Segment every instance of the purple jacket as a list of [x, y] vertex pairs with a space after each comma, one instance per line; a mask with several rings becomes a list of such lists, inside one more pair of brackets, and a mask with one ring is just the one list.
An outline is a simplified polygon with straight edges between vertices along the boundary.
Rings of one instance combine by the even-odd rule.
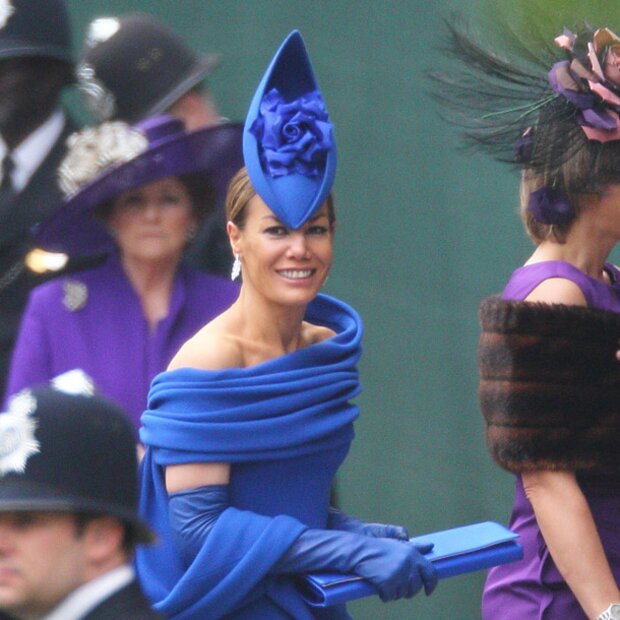
[[181, 345], [205, 324], [226, 309], [237, 298], [238, 286], [224, 278], [184, 267], [180, 268], [174, 283], [169, 314], [150, 332], [138, 298], [116, 256], [110, 256], [106, 262], [97, 268], [54, 280], [33, 290], [23, 316], [9, 374], [7, 397], [25, 387], [46, 382], [55, 376], [73, 368], [80, 368], [92, 377], [100, 391], [127, 410], [138, 429], [152, 377], [165, 369]]

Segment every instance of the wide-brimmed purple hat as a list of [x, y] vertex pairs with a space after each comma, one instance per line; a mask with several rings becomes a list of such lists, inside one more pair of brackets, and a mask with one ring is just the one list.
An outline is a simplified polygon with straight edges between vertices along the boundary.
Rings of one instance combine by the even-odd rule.
[[35, 241], [43, 250], [66, 253], [71, 256], [92, 255], [113, 249], [114, 243], [103, 222], [94, 216], [94, 210], [127, 191], [166, 177], [173, 177], [199, 171], [205, 173], [205, 184], [209, 183], [209, 176], [217, 175], [220, 163], [219, 152], [238, 142], [240, 129], [237, 123], [225, 123], [191, 132], [186, 132], [182, 121], [169, 115], [161, 115], [144, 120], [133, 127], [117, 120], [86, 129], [70, 137], [68, 141], [68, 154], [59, 169], [59, 183], [67, 198], [61, 207], [35, 231]]
[[300, 228], [325, 201], [331, 189], [335, 175], [337, 156], [333, 130], [301, 34], [296, 30], [288, 35], [271, 62], [254, 95], [245, 122], [243, 140], [244, 161], [251, 181], [258, 194], [284, 224], [293, 229]]

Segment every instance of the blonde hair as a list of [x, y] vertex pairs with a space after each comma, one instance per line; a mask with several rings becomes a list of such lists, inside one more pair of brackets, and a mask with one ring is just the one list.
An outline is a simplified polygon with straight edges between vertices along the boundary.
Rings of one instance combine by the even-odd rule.
[[[246, 218], [246, 207], [249, 202], [257, 193], [251, 182], [246, 168], [242, 167], [233, 177], [229, 184], [225, 204], [225, 212], [227, 220], [235, 224], [241, 231], [244, 227]], [[333, 225], [335, 221], [335, 206], [332, 194], [330, 193], [327, 198], [329, 224]]]
[[257, 193], [250, 180], [246, 168], [242, 167], [233, 177], [229, 184], [225, 204], [225, 212], [227, 220], [233, 222], [239, 229], [243, 229], [246, 217], [246, 207], [249, 202]]

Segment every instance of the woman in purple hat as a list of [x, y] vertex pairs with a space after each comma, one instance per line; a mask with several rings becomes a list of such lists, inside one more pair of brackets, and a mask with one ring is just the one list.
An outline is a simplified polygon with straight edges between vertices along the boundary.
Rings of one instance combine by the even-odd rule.
[[141, 549], [136, 564], [145, 591], [161, 614], [176, 619], [343, 620], [350, 617], [343, 604], [319, 610], [306, 603], [296, 578], [303, 573], [322, 570], [359, 575], [372, 583], [384, 601], [414, 596], [423, 586], [428, 595], [438, 582], [433, 564], [410, 542], [403, 527], [363, 523], [329, 507], [330, 485], [351, 444], [357, 407], [350, 402], [359, 392], [357, 364], [361, 351], [361, 323], [358, 314], [345, 303], [319, 293], [332, 263], [335, 214], [329, 195], [335, 171], [336, 155], [331, 125], [299, 32], [292, 32], [281, 47], [258, 88], [243, 130], [245, 167], [232, 179], [227, 199], [228, 234], [235, 259], [234, 275], [241, 273], [242, 283], [238, 301], [186, 342], [168, 368], [153, 381], [140, 435], [146, 449], [142, 467], [141, 512], [162, 541], [154, 550]]
[[31, 384], [43, 383], [62, 372], [78, 367], [93, 377], [100, 391], [130, 412], [137, 429], [152, 377], [165, 369], [180, 345], [206, 322], [227, 308], [238, 295], [238, 285], [225, 279], [182, 266], [182, 256], [200, 222], [212, 207], [208, 173], [216, 168], [218, 146], [232, 135], [227, 125], [186, 133], [182, 122], [169, 116], [158, 116], [132, 127], [120, 122], [105, 123], [95, 128], [88, 128], [70, 138], [68, 153], [59, 170], [60, 183], [67, 197], [64, 204], [37, 233], [39, 243], [44, 249], [76, 256], [105, 252], [106, 260], [96, 268], [48, 282], [32, 292], [22, 323], [14, 352], [8, 384], [8, 396]]
[[[510, 526], [519, 536], [524, 549], [524, 560], [491, 569], [485, 586], [482, 613], [483, 620], [609, 620], [620, 619], [620, 414], [618, 404], [620, 370], [615, 354], [620, 334], [620, 270], [609, 262], [609, 254], [620, 240], [620, 39], [608, 29], [583, 29], [577, 34], [566, 29], [555, 40], [555, 54], [538, 65], [531, 65], [535, 52], [514, 39], [508, 60], [478, 46], [458, 31], [452, 32], [452, 52], [461, 62], [458, 75], [443, 80], [459, 113], [474, 116], [468, 135], [478, 146], [521, 168], [521, 217], [536, 249], [523, 266], [513, 272], [501, 296], [485, 300], [481, 306], [482, 334], [480, 344], [480, 403], [487, 425], [487, 444], [498, 465], [516, 474], [516, 490]], [[515, 49], [527, 52], [525, 57], [514, 56]]]

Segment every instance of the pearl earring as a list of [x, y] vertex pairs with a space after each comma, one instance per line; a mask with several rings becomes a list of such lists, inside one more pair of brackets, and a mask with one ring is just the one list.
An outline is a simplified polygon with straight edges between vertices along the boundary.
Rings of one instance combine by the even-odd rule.
[[241, 272], [241, 265], [240, 256], [237, 252], [234, 255], [234, 260], [231, 273], [231, 280], [236, 280], [239, 276]]

